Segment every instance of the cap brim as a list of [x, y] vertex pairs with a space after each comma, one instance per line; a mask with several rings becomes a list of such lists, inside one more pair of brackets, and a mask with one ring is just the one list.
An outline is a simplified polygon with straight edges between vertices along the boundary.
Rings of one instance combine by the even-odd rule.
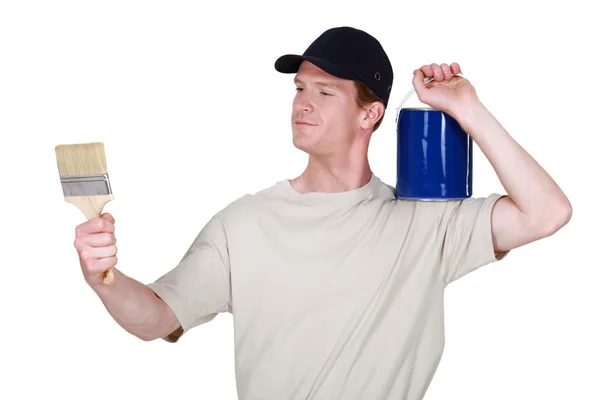
[[360, 80], [360, 78], [355, 74], [326, 60], [315, 57], [287, 54], [278, 58], [275, 63], [275, 69], [282, 73], [297, 73], [303, 61], [308, 61], [324, 71], [334, 76], [344, 79]]

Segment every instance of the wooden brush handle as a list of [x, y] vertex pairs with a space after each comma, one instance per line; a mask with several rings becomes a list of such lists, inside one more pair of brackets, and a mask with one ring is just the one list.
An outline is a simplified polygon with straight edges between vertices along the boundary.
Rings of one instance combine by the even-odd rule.
[[[65, 196], [65, 201], [72, 204], [81, 210], [87, 219], [88, 220], [101, 216], [102, 211], [106, 203], [114, 199], [113, 193], [108, 195], [80, 196]], [[105, 272], [103, 279], [103, 284], [111, 284], [114, 280], [114, 275], [113, 268], [111, 268]]]

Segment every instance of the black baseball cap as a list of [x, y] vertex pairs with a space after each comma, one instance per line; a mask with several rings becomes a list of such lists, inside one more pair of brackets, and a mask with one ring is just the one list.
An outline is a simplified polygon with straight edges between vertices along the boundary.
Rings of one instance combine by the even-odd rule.
[[379, 41], [369, 34], [359, 29], [345, 26], [329, 29], [320, 35], [306, 50], [302, 55], [289, 54], [279, 57], [275, 63], [275, 70], [284, 73], [296, 73], [303, 61], [308, 61], [330, 74], [339, 78], [361, 81], [375, 93], [382, 101], [387, 108], [387, 106], [393, 83], [393, 69], [390, 61]]

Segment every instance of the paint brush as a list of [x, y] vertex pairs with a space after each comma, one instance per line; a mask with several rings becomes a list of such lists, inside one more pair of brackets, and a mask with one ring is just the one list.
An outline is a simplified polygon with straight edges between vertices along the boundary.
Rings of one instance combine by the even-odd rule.
[[[103, 143], [96, 142], [94, 143], [70, 144], [59, 145], [55, 147], [57, 163], [65, 201], [72, 204], [81, 210], [88, 220], [101, 216], [102, 210], [106, 203], [114, 199], [111, 188], [108, 174], [104, 147]], [[103, 283], [110, 284], [114, 281], [114, 273], [111, 267], [103, 276]]]

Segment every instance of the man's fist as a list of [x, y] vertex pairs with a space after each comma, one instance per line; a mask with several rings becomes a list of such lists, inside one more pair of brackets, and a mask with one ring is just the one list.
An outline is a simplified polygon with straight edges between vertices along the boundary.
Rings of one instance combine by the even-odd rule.
[[105, 272], [117, 264], [117, 255], [116, 238], [114, 234], [114, 226], [115, 220], [108, 212], [101, 215], [103, 216], [91, 219], [86, 222], [81, 224], [76, 227], [76, 237], [74, 242], [74, 246], [79, 254], [80, 262], [85, 280], [91, 285], [101, 284], [104, 276]]

